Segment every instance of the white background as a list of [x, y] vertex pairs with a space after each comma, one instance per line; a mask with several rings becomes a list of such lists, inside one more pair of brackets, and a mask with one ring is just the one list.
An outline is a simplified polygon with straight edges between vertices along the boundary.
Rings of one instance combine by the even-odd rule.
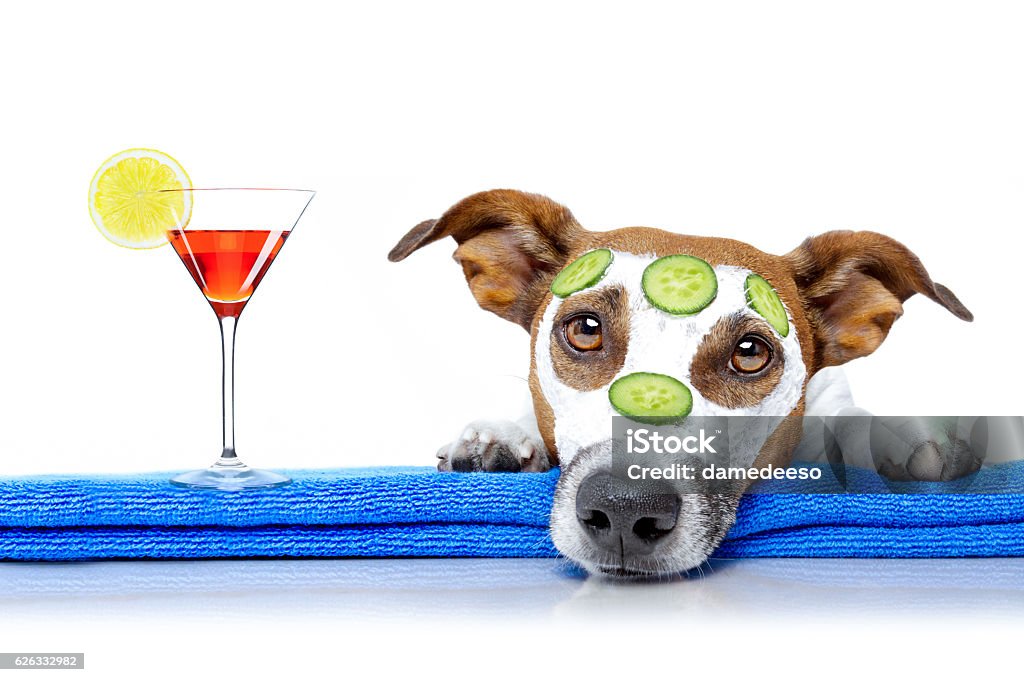
[[[509, 187], [544, 193], [567, 205], [593, 230], [638, 225], [741, 239], [770, 252], [784, 253], [809, 235], [832, 228], [868, 228], [899, 238], [977, 315], [968, 325], [922, 297], [913, 297], [879, 353], [848, 367], [858, 403], [878, 414], [1021, 414], [1021, 231], [1024, 220], [1024, 115], [1022, 17], [1013, 3], [731, 3], [681, 8], [673, 3], [212, 3], [92, 2], [59, 6], [19, 3], [5, 8], [0, 33], [0, 169], [4, 233], [0, 285], [0, 473], [176, 469], [206, 465], [219, 453], [219, 350], [214, 316], [170, 249], [134, 253], [108, 244], [91, 224], [85, 200], [91, 175], [108, 155], [132, 146], [156, 147], [178, 158], [196, 185], [293, 186], [320, 192], [240, 321], [237, 366], [238, 451], [253, 465], [284, 468], [433, 462], [434, 450], [475, 417], [515, 415], [523, 396], [529, 342], [523, 330], [475, 307], [446, 240], [393, 265], [385, 255], [406, 230], [478, 189]], [[529, 631], [501, 651], [528, 651]]]
[[596, 6], [483, 11], [479, 6], [410, 5], [371, 13], [310, 7], [175, 5], [174, 11], [89, 3], [5, 23], [3, 161], [5, 239], [0, 438], [4, 472], [146, 470], [205, 465], [219, 453], [219, 346], [214, 316], [169, 248], [137, 253], [109, 245], [93, 227], [85, 204], [89, 180], [105, 157], [128, 146], [153, 146], [178, 158], [197, 185], [298, 186], [320, 191], [240, 322], [237, 365], [238, 451], [255, 465], [300, 467], [433, 462], [433, 452], [475, 417], [517, 415], [528, 364], [528, 337], [521, 329], [475, 307], [447, 239], [394, 265], [385, 256], [407, 229], [481, 188], [510, 187], [545, 193], [568, 205], [584, 225], [597, 229], [642, 225], [741, 239], [770, 252], [784, 253], [809, 235], [831, 228], [871, 228], [902, 240], [977, 314], [975, 324], [961, 322], [927, 299], [915, 296], [879, 353], [849, 366], [859, 404], [878, 414], [1020, 414], [1024, 408], [1019, 382], [1022, 331], [1018, 238], [1024, 218], [1024, 96], [1020, 87], [1019, 21], [991, 9], [913, 11], [889, 5], [825, 12], [817, 4], [676, 13], [640, 7], [626, 11]]

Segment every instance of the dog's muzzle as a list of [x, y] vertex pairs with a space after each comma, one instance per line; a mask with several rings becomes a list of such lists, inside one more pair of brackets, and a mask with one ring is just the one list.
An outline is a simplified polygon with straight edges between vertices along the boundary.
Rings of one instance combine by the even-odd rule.
[[620, 459], [612, 460], [612, 442], [606, 441], [582, 449], [564, 466], [556, 489], [551, 518], [551, 537], [561, 553], [590, 572], [628, 578], [641, 578], [684, 573], [703, 563], [721, 541], [734, 519], [738, 494], [717, 490], [704, 484], [628, 477]]

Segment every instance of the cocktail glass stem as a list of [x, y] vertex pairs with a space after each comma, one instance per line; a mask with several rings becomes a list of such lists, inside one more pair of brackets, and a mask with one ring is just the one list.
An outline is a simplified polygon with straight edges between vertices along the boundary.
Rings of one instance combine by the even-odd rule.
[[221, 457], [215, 466], [230, 467], [244, 466], [239, 460], [235, 451], [234, 434], [234, 365], [235, 339], [238, 317], [232, 316], [218, 317], [220, 326], [222, 345], [222, 405], [223, 429], [222, 433], [223, 445]]

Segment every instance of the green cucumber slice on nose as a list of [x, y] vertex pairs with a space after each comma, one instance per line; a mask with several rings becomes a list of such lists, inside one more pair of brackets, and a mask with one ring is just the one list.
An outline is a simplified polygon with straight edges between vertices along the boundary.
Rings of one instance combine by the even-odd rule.
[[584, 254], [562, 269], [552, 282], [550, 288], [553, 294], [561, 298], [567, 297], [573, 293], [591, 287], [602, 279], [613, 258], [612, 253], [609, 249], [598, 249]]
[[745, 285], [746, 299], [751, 308], [763, 316], [766, 320], [783, 338], [789, 334], [789, 322], [785, 309], [777, 292], [764, 278], [756, 274], [751, 274], [746, 278]]
[[718, 285], [716, 274], [713, 269], [705, 260], [689, 255], [672, 255], [657, 259], [645, 269], [642, 278], [642, 284], [645, 295], [652, 306], [669, 313], [679, 315], [688, 315], [697, 313], [707, 307], [717, 295]]
[[612, 383], [609, 389], [609, 398], [612, 405], [619, 413], [640, 422], [652, 424], [667, 424], [679, 421], [690, 413], [692, 406], [692, 393], [683, 383], [672, 377], [662, 374], [639, 372], [621, 377]]

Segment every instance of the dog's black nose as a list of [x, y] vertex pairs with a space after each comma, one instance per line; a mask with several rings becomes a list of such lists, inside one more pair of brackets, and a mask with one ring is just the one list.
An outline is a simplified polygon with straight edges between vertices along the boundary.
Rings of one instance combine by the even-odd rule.
[[618, 555], [646, 555], [653, 551], [661, 539], [668, 535], [676, 525], [679, 508], [679, 497], [669, 486], [620, 479], [607, 472], [600, 471], [588, 475], [579, 486], [576, 498], [576, 508], [578, 521], [595, 544]]

